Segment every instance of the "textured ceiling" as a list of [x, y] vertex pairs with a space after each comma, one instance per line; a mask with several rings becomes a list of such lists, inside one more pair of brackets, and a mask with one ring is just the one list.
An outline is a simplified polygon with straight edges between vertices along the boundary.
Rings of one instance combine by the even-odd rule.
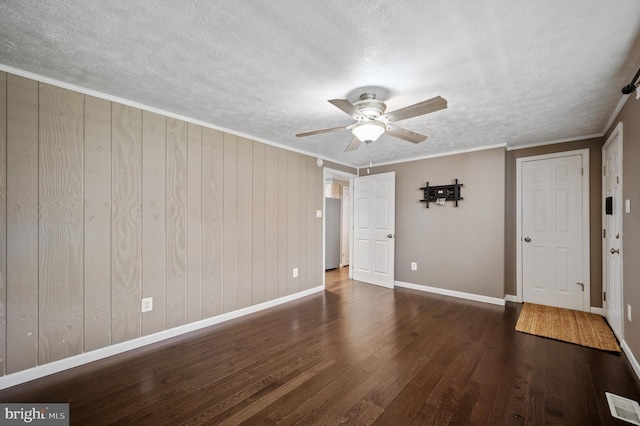
[[[443, 1], [322, 0], [238, 1], [83, 1], [3, 0], [0, 4], [0, 64], [203, 121], [212, 125], [354, 166], [389, 162], [501, 144], [512, 147], [601, 134], [621, 98], [620, 88], [629, 82], [640, 65], [640, 0]], [[352, 135], [346, 131], [296, 139], [295, 133], [350, 124], [353, 120], [325, 100], [336, 98], [356, 99], [362, 87], [376, 87], [390, 111], [439, 95], [448, 100], [448, 109], [397, 123], [403, 127], [429, 136], [426, 142], [416, 145], [384, 135], [369, 147], [344, 153]]]

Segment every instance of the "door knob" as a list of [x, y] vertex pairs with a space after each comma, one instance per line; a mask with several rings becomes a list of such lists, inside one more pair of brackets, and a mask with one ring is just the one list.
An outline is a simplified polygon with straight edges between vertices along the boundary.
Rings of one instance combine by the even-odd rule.
[[389, 238], [393, 238], [393, 234], [388, 234], [387, 237]]
[[611, 254], [619, 254], [619, 249], [617, 249], [611, 248], [610, 251]]
[[527, 242], [531, 242], [531, 238], [527, 236], [527, 237], [524, 238], [524, 241]]

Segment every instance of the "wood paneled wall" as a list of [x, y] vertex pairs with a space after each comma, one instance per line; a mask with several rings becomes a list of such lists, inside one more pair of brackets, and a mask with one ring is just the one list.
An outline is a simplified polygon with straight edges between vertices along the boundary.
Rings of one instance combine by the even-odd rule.
[[[322, 207], [322, 169], [317, 167], [313, 158], [223, 132], [6, 73], [0, 72], [0, 332], [0, 374], [8, 374], [299, 292], [322, 284], [322, 220], [315, 215]], [[153, 297], [153, 311], [141, 313], [141, 298]], [[293, 268], [299, 268], [299, 278], [292, 278]]]

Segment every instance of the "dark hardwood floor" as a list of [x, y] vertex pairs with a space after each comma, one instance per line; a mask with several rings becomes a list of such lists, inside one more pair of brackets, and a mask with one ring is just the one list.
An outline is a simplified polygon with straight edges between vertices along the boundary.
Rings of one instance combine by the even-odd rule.
[[275, 308], [1, 391], [1, 402], [70, 402], [71, 424], [156, 424], [369, 424], [392, 425], [469, 424], [487, 425], [538, 424], [586, 425], [623, 424], [610, 416], [604, 392], [611, 392], [640, 401], [640, 382], [623, 356], [515, 332], [514, 328], [521, 306], [512, 302], [502, 307], [403, 289], [390, 290], [348, 280], [345, 269], [327, 274], [327, 291]]

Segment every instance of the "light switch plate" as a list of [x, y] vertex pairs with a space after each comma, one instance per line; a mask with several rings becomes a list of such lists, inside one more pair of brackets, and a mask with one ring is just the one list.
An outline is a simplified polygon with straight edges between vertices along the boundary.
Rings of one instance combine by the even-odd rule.
[[316, 210], [316, 216], [317, 218], [321, 218], [322, 216], [322, 210]]
[[625, 212], [627, 213], [631, 213], [630, 200], [631, 199], [626, 199], [625, 202]]

